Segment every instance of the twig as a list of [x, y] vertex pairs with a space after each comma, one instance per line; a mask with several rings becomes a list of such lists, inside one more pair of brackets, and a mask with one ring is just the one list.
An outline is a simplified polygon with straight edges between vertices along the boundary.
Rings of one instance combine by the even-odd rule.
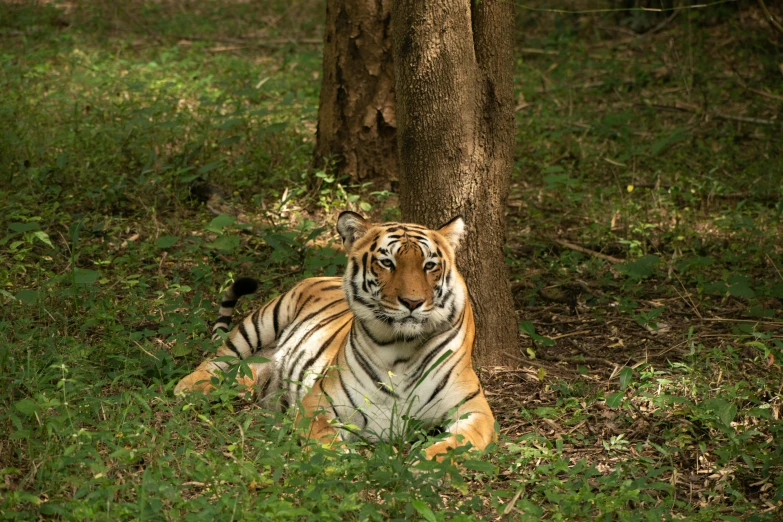
[[598, 252], [585, 248], [565, 240], [557, 239], [551, 239], [555, 243], [570, 249], [595, 257], [606, 260], [611, 263], [616, 264], [623, 263], [624, 260]]
[[[547, 93], [560, 90], [571, 89], [587, 89], [596, 87], [600, 87], [606, 85], [606, 82], [602, 81], [594, 81], [592, 82], [587, 82], [581, 85], [566, 85], [551, 87], [552, 88], [544, 87], [539, 87], [534, 90], [538, 93]], [[636, 81], [631, 79], [624, 79], [626, 80], [621, 80], [620, 84], [627, 85], [631, 85], [636, 83]]]
[[741, 319], [737, 319], [714, 317], [704, 317], [700, 318], [701, 321], [724, 322], [738, 322], [758, 324], [769, 325], [779, 327], [783, 327], [783, 322], [762, 321], [758, 320]]
[[774, 125], [778, 122], [771, 120], [738, 116], [729, 115], [720, 113], [714, 113], [710, 116], [721, 119], [737, 121], [756, 124], [763, 125]]
[[538, 358], [545, 361], [556, 362], [565, 362], [573, 364], [588, 363], [599, 363], [614, 368], [620, 365], [605, 358], [581, 355], [574, 357], [570, 357], [555, 355], [536, 354]]
[[556, 55], [560, 55], [559, 51], [533, 48], [523, 48], [519, 51], [524, 54], [537, 54]]
[[[721, 119], [764, 125], [776, 125], [778, 122], [770, 120], [740, 116], [736, 116], [720, 113], [715, 113], [703, 112], [705, 116]], [[650, 104], [640, 103], [636, 102], [635, 106], [675, 112], [686, 112], [696, 114], [698, 111], [693, 108], [682, 106], [675, 106], [655, 104]]]
[[642, 37], [656, 33], [662, 29], [677, 17], [680, 11], [678, 10], [664, 20], [648, 31], [639, 36]]
[[262, 41], [254, 40], [250, 37], [245, 37], [241, 36], [232, 38], [230, 37], [215, 37], [195, 35], [181, 35], [175, 37], [180, 40], [197, 41], [201, 41], [242, 45], [244, 47], [258, 47], [277, 48], [288, 44], [301, 45], [307, 44], [310, 45], [319, 45], [323, 43], [323, 39], [313, 38], [303, 38], [299, 39], [285, 38], [267, 39]]
[[581, 334], [586, 334], [591, 332], [591, 330], [589, 329], [582, 329], [584, 330], [580, 330], [555, 336], [550, 336], [549, 338], [553, 340], [561, 339], [563, 338]]
[[755, 93], [768, 98], [783, 101], [783, 96], [772, 94], [758, 89], [752, 88], [748, 88], [748, 90]]
[[765, 254], [767, 258], [774, 268], [780, 278], [783, 279], [783, 276], [775, 263], [768, 253], [766, 254]]
[[768, 21], [772, 26], [782, 34], [783, 34], [783, 26], [775, 20], [769, 11], [765, 4], [764, 0], [757, 0]]
[[[542, 368], [546, 370], [552, 370], [552, 364], [547, 365], [534, 359], [520, 357], [515, 354], [511, 353], [507, 353], [506, 356], [512, 359], [521, 363], [535, 367]], [[556, 369], [564, 371], [564, 372], [588, 379], [588, 380], [592, 380], [592, 378], [588, 376], [580, 374], [576, 371], [570, 368], [561, 366], [557, 366]]]
[[[673, 274], [679, 283], [685, 293], [686, 298], [687, 296], [687, 301], [690, 305], [698, 317], [702, 320], [702, 315], [693, 301], [689, 293], [685, 287], [678, 275], [674, 273]], [[675, 286], [671, 286], [678, 294], [683, 300], [685, 300]]]
[[516, 493], [505, 507], [503, 511], [502, 516], [510, 515], [513, 510], [516, 503], [521, 495], [525, 490], [525, 486], [521, 486]]

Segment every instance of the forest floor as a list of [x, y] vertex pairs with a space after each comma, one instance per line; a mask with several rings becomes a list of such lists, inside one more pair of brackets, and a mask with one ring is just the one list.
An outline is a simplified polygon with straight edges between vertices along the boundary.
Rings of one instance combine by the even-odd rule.
[[[207, 330], [221, 289], [234, 276], [258, 274], [264, 301], [307, 275], [340, 273], [344, 260], [332, 233], [336, 213], [348, 207], [383, 220], [400, 218], [389, 186], [350, 183], [310, 169], [317, 114], [324, 1], [307, 0], [253, 3], [210, 0], [198, 3], [91, 0], [77, 3], [7, 2], [0, 5], [0, 244], [0, 518], [90, 520], [174, 519], [375, 520], [779, 520], [783, 513], [783, 221], [783, 35], [774, 31], [755, 2], [727, 2], [661, 13], [638, 10], [565, 13], [520, 4], [517, 26], [517, 150], [508, 211], [508, 259], [520, 324], [520, 346], [509, 353], [510, 366], [479, 369], [501, 431], [497, 446], [484, 457], [460, 455], [440, 466], [416, 460], [426, 434], [337, 456], [323, 447], [304, 451], [292, 433], [291, 418], [241, 401], [229, 386], [208, 399], [172, 397], [173, 385], [213, 348]], [[783, 21], [781, 6], [769, 6], [774, 17]]]

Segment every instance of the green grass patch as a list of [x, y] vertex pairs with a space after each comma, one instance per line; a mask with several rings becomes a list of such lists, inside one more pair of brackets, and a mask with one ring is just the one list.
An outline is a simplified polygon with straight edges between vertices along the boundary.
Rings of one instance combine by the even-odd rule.
[[[508, 349], [523, 365], [481, 371], [502, 434], [491, 454], [481, 459], [463, 455], [439, 465], [417, 460], [427, 436], [370, 447], [358, 444], [345, 454], [301, 444], [293, 434], [292, 417], [243, 402], [224, 386], [209, 400], [173, 398], [173, 385], [215, 347], [207, 335], [220, 293], [232, 276], [259, 277], [264, 301], [306, 276], [340, 273], [345, 260], [332, 235], [331, 213], [341, 207], [393, 217], [393, 195], [310, 171], [318, 101], [323, 2], [97, 2], [76, 4], [0, 3], [0, 256], [0, 518], [12, 520], [260, 519], [289, 520], [776, 520], [783, 501], [781, 362], [783, 358], [783, 258], [781, 234], [783, 150], [779, 136], [781, 46], [752, 5], [726, 6], [683, 12], [652, 32], [665, 18], [636, 11], [578, 16], [523, 10], [517, 44], [517, 147], [509, 210], [509, 259], [520, 316], [521, 347]], [[309, 173], [321, 179], [317, 191], [307, 187]], [[259, 301], [239, 305], [246, 313]]]

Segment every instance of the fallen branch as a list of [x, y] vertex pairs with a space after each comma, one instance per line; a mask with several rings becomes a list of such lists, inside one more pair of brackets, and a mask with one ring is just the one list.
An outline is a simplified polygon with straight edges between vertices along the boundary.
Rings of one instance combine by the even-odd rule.
[[777, 30], [783, 35], [783, 27], [771, 14], [765, 4], [764, 0], [757, 0], [764, 14], [771, 26]]
[[766, 321], [745, 319], [736, 319], [716, 317], [703, 317], [698, 320], [704, 321], [719, 322], [738, 322], [768, 325], [779, 327], [783, 327], [783, 322]]
[[565, 240], [559, 239], [552, 239], [553, 242], [562, 246], [570, 249], [576, 251], [595, 257], [606, 260], [611, 263], [616, 264], [623, 263], [624, 260], [598, 252], [580, 246]]

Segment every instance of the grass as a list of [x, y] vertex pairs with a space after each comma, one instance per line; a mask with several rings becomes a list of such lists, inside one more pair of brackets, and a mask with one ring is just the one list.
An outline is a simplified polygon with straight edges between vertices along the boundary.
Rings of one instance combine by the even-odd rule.
[[[241, 402], [225, 387], [210, 401], [173, 399], [172, 386], [211, 349], [207, 331], [220, 290], [232, 275], [259, 274], [264, 300], [310, 274], [339, 273], [344, 259], [332, 242], [330, 221], [335, 209], [360, 208], [377, 216], [393, 215], [395, 197], [372, 187], [352, 187], [324, 173], [318, 192], [307, 189], [318, 102], [322, 2], [266, 3], [110, 3], [97, 0], [73, 5], [0, 3], [0, 203], [4, 208], [0, 238], [0, 517], [77, 519], [482, 520], [776, 520], [783, 500], [781, 393], [783, 262], [781, 235], [783, 148], [779, 139], [781, 42], [751, 5], [732, 4], [681, 13], [657, 30], [638, 37], [666, 19], [632, 12], [572, 16], [534, 10], [521, 13], [517, 45], [517, 157], [509, 208], [509, 256], [521, 324], [520, 348], [508, 355], [521, 366], [481, 370], [502, 434], [495, 450], [483, 460], [464, 456], [438, 467], [415, 460], [425, 436], [339, 455], [318, 447], [303, 448], [292, 435], [291, 418]], [[562, 240], [617, 258], [619, 264], [564, 246]]]

